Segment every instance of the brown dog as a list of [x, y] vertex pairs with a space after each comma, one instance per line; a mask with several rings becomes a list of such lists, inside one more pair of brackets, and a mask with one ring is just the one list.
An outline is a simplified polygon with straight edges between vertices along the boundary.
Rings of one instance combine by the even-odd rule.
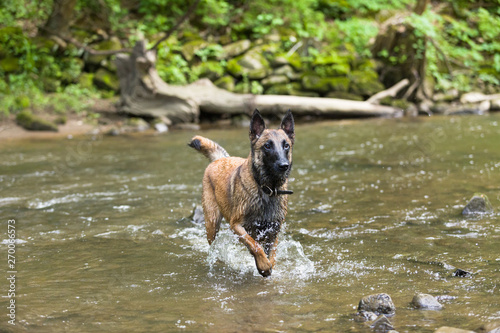
[[255, 110], [250, 123], [250, 133], [251, 151], [248, 158], [231, 157], [220, 145], [204, 137], [195, 136], [188, 145], [203, 153], [211, 162], [204, 172], [202, 200], [207, 232], [207, 237], [209, 244], [213, 242], [219, 229], [222, 216], [228, 221], [232, 230], [248, 248], [254, 257], [258, 271], [263, 276], [269, 276], [275, 264], [276, 249], [278, 241], [277, 237], [287, 212], [288, 195], [293, 193], [287, 190], [288, 177], [292, 166], [292, 147], [294, 143], [294, 120], [292, 114], [289, 110], [282, 120], [280, 128], [276, 130], [266, 129], [264, 121], [258, 110]]

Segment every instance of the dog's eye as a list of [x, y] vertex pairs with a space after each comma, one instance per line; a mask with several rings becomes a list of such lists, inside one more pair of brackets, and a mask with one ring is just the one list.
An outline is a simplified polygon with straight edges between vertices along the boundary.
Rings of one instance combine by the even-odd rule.
[[289, 150], [290, 149], [290, 145], [286, 142], [284, 142], [283, 147], [285, 150]]
[[264, 144], [264, 148], [267, 150], [273, 149], [272, 148], [272, 143], [268, 142]]

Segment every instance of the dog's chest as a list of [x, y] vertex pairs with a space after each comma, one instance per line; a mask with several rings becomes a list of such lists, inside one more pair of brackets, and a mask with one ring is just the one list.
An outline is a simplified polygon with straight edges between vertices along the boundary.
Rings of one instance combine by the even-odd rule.
[[279, 232], [282, 224], [285, 218], [286, 211], [283, 197], [261, 197], [260, 199], [250, 205], [245, 218], [244, 226], [245, 230], [255, 238], [260, 240], [264, 240], [274, 241], [274, 239]]

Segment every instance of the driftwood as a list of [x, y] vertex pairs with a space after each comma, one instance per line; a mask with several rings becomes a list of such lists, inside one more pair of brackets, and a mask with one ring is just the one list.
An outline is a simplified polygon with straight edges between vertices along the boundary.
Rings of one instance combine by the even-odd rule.
[[395, 97], [400, 90], [404, 88], [409, 84], [409, 80], [408, 79], [404, 79], [399, 82], [393, 86], [388, 89], [379, 92], [369, 98], [366, 102], [376, 104], [378, 104], [380, 100], [386, 97]]
[[118, 76], [120, 80], [121, 96], [118, 109], [123, 112], [137, 116], [161, 118], [171, 123], [198, 122], [200, 113], [215, 114], [249, 114], [257, 107], [263, 115], [283, 113], [290, 108], [296, 116], [313, 115], [328, 117], [371, 117], [375, 116], [396, 117], [402, 114], [401, 110], [393, 107], [378, 105], [367, 102], [328, 98], [321, 98], [278, 95], [267, 95], [237, 94], [218, 88], [207, 79], [203, 79], [186, 86], [169, 85], [160, 78], [155, 68], [156, 60], [156, 52], [152, 50], [146, 50], [146, 41], [138, 41], [131, 54], [118, 54], [116, 60]]

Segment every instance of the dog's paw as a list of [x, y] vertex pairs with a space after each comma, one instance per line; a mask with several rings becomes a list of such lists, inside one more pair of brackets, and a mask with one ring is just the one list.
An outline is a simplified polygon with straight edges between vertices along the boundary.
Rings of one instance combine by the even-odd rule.
[[269, 269], [264, 271], [259, 269], [258, 270], [259, 274], [260, 274], [264, 277], [269, 277], [272, 273], [272, 268]]

